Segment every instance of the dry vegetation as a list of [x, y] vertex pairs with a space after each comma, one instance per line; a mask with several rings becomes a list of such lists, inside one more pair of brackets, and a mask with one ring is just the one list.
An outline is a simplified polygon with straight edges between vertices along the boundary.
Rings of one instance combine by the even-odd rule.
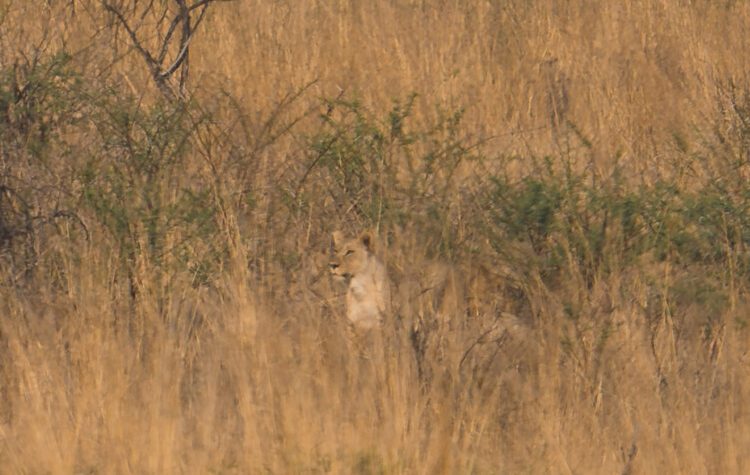
[[[181, 22], [168, 38], [170, 21], [191, 1], [0, 0], [0, 473], [425, 473], [750, 473], [750, 365], [748, 324], [750, 261], [750, 3], [732, 1], [660, 1], [585, 2], [409, 0], [213, 1], [189, 43], [189, 55], [166, 80], [156, 76], [180, 55]], [[347, 327], [341, 293], [326, 272], [331, 230], [376, 231], [382, 258], [407, 305], [397, 306], [382, 331], [363, 336]], [[432, 290], [427, 270], [438, 264], [452, 278], [453, 300]], [[203, 6], [189, 12], [194, 26]]]

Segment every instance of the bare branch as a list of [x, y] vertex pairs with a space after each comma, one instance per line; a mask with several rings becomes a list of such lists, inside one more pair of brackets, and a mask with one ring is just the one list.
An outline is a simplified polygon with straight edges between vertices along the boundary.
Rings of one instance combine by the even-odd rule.
[[158, 59], [159, 64], [163, 63], [164, 60], [168, 51], [168, 46], [171, 40], [173, 34], [177, 26], [182, 19], [182, 15], [176, 15], [170, 24], [170, 25], [163, 41], [161, 49], [159, 54]]
[[[191, 29], [190, 26], [190, 18], [186, 15], [183, 19], [184, 23], [183, 28], [183, 35], [181, 39], [181, 49], [173, 63], [159, 76], [163, 78], [167, 78], [176, 71], [186, 58], [188, 53], [188, 48], [197, 27], [202, 21], [209, 5], [212, 0], [203, 0], [199, 2], [203, 7], [195, 24]], [[185, 10], [186, 13], [194, 8], [192, 7]], [[163, 48], [167, 48], [165, 44]], [[177, 20], [179, 16], [174, 19]]]
[[195, 23], [192, 27], [193, 33], [197, 28], [198, 26], [202, 21], [207, 10], [209, 4], [205, 4], [198, 17], [198, 18]]
[[146, 17], [152, 10], [154, 6], [154, 0], [150, 0], [149, 4], [147, 6], [143, 11], [140, 16], [139, 24], [143, 23]]
[[151, 70], [153, 74], [158, 74], [158, 64], [148, 51], [142, 46], [136, 35], [134, 30], [130, 26], [127, 21], [119, 10], [104, 0], [102, 3], [106, 10], [113, 14], [124, 28], [130, 37], [133, 45], [146, 61], [150, 70]]
[[172, 74], [174, 73], [187, 56], [188, 48], [190, 41], [192, 37], [188, 37], [186, 41], [182, 45], [181, 49], [177, 57], [171, 65], [163, 72], [159, 73], [159, 78], [164, 79], [168, 78]]
[[181, 54], [181, 63], [179, 85], [179, 92], [184, 95], [185, 91], [185, 86], [188, 78], [189, 70], [188, 46], [192, 35], [189, 14], [185, 0], [174, 0], [177, 2], [181, 9], [183, 28], [181, 40], [182, 47]]
[[[180, 10], [171, 21], [155, 57], [143, 44], [136, 33], [148, 13], [153, 10], [154, 4], [153, 0], [148, 1], [145, 11], [136, 17], [138, 21], [136, 28], [129, 24], [123, 11], [108, 0], [100, 0], [105, 9], [110, 12], [127, 33], [134, 47], [144, 59], [158, 88], [170, 99], [175, 99], [177, 95], [170, 84], [169, 79], [178, 69], [182, 68], [179, 81], [179, 93], [183, 94], [188, 75], [188, 60], [190, 43], [198, 27], [204, 18], [208, 7], [215, 2], [232, 0], [198, 0], [189, 5], [187, 0], [174, 0]], [[179, 50], [173, 61], [165, 69], [163, 66], [175, 33], [181, 24], [181, 33], [179, 43]], [[168, 13], [169, 9], [165, 7], [158, 22], [160, 25]], [[191, 12], [201, 9], [194, 23], [191, 22]], [[134, 8], [132, 14], [137, 15]]]

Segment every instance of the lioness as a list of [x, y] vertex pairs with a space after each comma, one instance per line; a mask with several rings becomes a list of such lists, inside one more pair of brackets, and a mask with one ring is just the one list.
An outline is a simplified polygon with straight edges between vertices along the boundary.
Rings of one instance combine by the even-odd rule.
[[385, 266], [373, 253], [373, 244], [371, 235], [366, 231], [357, 238], [347, 240], [339, 230], [332, 233], [333, 251], [333, 257], [330, 263], [330, 270], [334, 277], [347, 282], [346, 305], [347, 318], [357, 327], [364, 329], [371, 329], [381, 325], [386, 314], [390, 309], [390, 285]]

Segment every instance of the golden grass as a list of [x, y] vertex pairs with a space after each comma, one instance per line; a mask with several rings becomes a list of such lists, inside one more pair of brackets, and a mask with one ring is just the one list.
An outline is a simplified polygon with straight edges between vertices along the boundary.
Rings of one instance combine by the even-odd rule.
[[[646, 286], [637, 278], [619, 276], [595, 286], [580, 318], [587, 323], [576, 328], [566, 316], [557, 296], [539, 294], [533, 304], [538, 313], [526, 337], [472, 345], [492, 319], [485, 315], [444, 333], [443, 353], [429, 363], [434, 378], [421, 388], [407, 337], [391, 328], [371, 343], [351, 341], [342, 313], [326, 313], [315, 299], [300, 297], [261, 303], [253, 296], [262, 290], [245, 281], [228, 279], [215, 295], [181, 286], [167, 298], [165, 311], [157, 312], [152, 298], [135, 308], [115, 298], [107, 284], [107, 259], [93, 251], [79, 268], [72, 269], [67, 296], [48, 289], [33, 296], [5, 291], [2, 311], [3, 393], [0, 457], [6, 473], [516, 473], [520, 472], [647, 473], [744, 472], [750, 463], [744, 448], [750, 441], [745, 400], [749, 393], [746, 333], [728, 323], [715, 343], [674, 333], [679, 329], [666, 314], [654, 321], [638, 300], [647, 301]], [[595, 328], [604, 320], [617, 328], [605, 350], [597, 353]], [[581, 346], [568, 355], [561, 342], [578, 330]], [[630, 297], [619, 301], [620, 289]]]
[[715, 80], [746, 81], [745, 35], [748, 25], [748, 6], [738, 1], [730, 7], [709, 2], [689, 6], [680, 2], [632, 1], [592, 5], [577, 1], [484, 3], [400, 1], [360, 3], [345, 1], [317, 1], [298, 6], [283, 2], [248, 1], [227, 5], [215, 13], [199, 45], [201, 70], [229, 79], [224, 85], [261, 111], [280, 95], [312, 79], [321, 79], [321, 95], [337, 95], [337, 86], [360, 95], [373, 109], [387, 108], [391, 100], [413, 90], [421, 94], [419, 113], [431, 114], [436, 104], [449, 109], [466, 106], [474, 134], [497, 137], [497, 147], [543, 149], [550, 146], [551, 120], [571, 121], [596, 143], [603, 166], [617, 150], [633, 161], [641, 161], [661, 144], [668, 144], [673, 132], [683, 132], [694, 120], [712, 111]]
[[[620, 272], [584, 279], [577, 263], [569, 263], [557, 285], [546, 284], [540, 275], [501, 270], [488, 251], [457, 253], [456, 271], [465, 276], [470, 315], [457, 310], [451, 326], [435, 330], [426, 362], [431, 378], [420, 380], [406, 325], [394, 323], [370, 338], [359, 338], [347, 328], [340, 296], [325, 275], [326, 235], [347, 217], [316, 209], [280, 218], [266, 192], [305, 166], [302, 137], [320, 124], [313, 116], [260, 151], [252, 172], [221, 168], [231, 154], [219, 146], [215, 164], [196, 155], [192, 168], [230, 170], [216, 185], [220, 199], [248, 186], [257, 191], [257, 208], [223, 208], [221, 227], [231, 255], [212, 286], [196, 286], [187, 272], [164, 277], [146, 257], [133, 264], [130, 281], [118, 270], [118, 248], [109, 234], [91, 225], [91, 240], [76, 239], [68, 228], [44, 243], [33, 279], [0, 288], [0, 473], [477, 473], [748, 473], [750, 439], [748, 333], [742, 323], [749, 308], [744, 284], [731, 276], [718, 285], [728, 297], [726, 306], [695, 301], [673, 292], [695, 293], [701, 270], [648, 259]], [[263, 124], [284, 97], [318, 80], [284, 111], [282, 122], [318, 106], [320, 97], [355, 96], [378, 118], [411, 92], [419, 93], [414, 116], [416, 124], [431, 124], [441, 110], [467, 109], [462, 128], [490, 155], [568, 154], [580, 170], [588, 166], [607, 177], [616, 161], [645, 184], [685, 153], [675, 141], [697, 131], [695, 144], [717, 114], [721, 86], [731, 83], [748, 88], [750, 5], [744, 2], [625, 1], [621, 2], [480, 2], [392, 0], [386, 2], [245, 0], [214, 5], [191, 48], [191, 80], [198, 97], [209, 98], [220, 89], [235, 97], [248, 122], [248, 148], [262, 140]], [[139, 57], [128, 51], [128, 38], [105, 29], [93, 36], [105, 17], [95, 2], [0, 1], [0, 49], [17, 52], [43, 41], [72, 48], [77, 65], [89, 79], [101, 73], [128, 92], [155, 91]], [[383, 251], [389, 268], [402, 279], [428, 263], [419, 229], [406, 228], [401, 242]], [[521, 334], [493, 329], [507, 312], [516, 313], [525, 327]], [[584, 154], [570, 153], [573, 128], [592, 144]], [[282, 266], [260, 248], [291, 253], [294, 265]], [[17, 282], [15, 266], [3, 264], [4, 281]], [[2, 53], [0, 67], [9, 68], [12, 53]]]

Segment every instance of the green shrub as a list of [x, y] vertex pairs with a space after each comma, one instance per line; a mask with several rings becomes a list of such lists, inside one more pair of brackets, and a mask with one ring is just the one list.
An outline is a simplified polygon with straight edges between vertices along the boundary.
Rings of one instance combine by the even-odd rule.
[[[96, 122], [100, 147], [89, 158], [80, 174], [83, 185], [83, 203], [89, 208], [118, 244], [125, 264], [132, 266], [137, 256], [145, 257], [155, 268], [173, 271], [186, 265], [200, 281], [205, 281], [210, 269], [220, 265], [221, 247], [216, 219], [217, 208], [208, 181], [193, 164], [192, 143], [197, 128], [202, 126], [202, 118], [196, 118], [190, 103], [160, 102], [152, 106], [145, 106], [132, 98], [108, 94], [96, 103]], [[204, 248], [203, 254], [190, 255], [195, 246]]]

